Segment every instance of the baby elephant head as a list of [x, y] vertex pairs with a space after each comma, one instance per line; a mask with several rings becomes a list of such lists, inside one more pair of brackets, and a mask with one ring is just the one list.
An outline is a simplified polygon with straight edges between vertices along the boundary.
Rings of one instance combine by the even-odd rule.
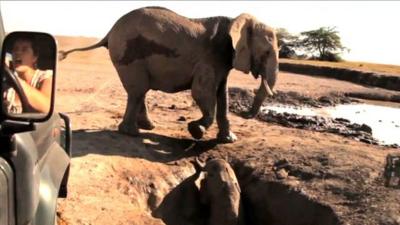
[[200, 191], [201, 202], [210, 207], [210, 213], [209, 224], [218, 224], [222, 225], [229, 224], [237, 224], [239, 217], [240, 195], [241, 190], [235, 174], [229, 163], [222, 159], [213, 159], [209, 160], [205, 163], [196, 158], [195, 168], [197, 173], [199, 173], [199, 177], [196, 181], [196, 185]]

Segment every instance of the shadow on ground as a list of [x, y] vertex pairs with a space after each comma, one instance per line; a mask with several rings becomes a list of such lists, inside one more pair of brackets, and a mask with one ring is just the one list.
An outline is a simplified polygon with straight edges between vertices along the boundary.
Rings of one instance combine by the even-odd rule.
[[143, 133], [138, 137], [133, 137], [121, 134], [116, 131], [110, 130], [93, 130], [86, 129], [73, 131], [72, 157], [80, 157], [89, 154], [116, 155], [127, 157], [135, 157], [157, 162], [169, 162], [193, 156], [197, 156], [215, 147], [218, 143], [217, 139], [203, 140], [181, 139], [153, 133]]

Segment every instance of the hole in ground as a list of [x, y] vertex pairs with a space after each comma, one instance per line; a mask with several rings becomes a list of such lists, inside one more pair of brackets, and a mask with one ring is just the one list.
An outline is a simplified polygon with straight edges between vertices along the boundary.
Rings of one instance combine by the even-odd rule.
[[[264, 174], [255, 173], [253, 168], [240, 161], [235, 161], [232, 166], [235, 172], [241, 187], [242, 214], [244, 212], [244, 220], [246, 225], [328, 225], [341, 224], [340, 220], [332, 208], [317, 201], [309, 197], [303, 192], [292, 188], [288, 185], [269, 178]], [[179, 225], [183, 224], [202, 225], [206, 224], [207, 218], [207, 208], [200, 203], [200, 194], [195, 186], [194, 182], [197, 178], [196, 175], [192, 175], [179, 184], [166, 195], [159, 206], [151, 213], [154, 217], [162, 219], [165, 224], [170, 225]], [[221, 216], [224, 216], [223, 209], [221, 209]]]

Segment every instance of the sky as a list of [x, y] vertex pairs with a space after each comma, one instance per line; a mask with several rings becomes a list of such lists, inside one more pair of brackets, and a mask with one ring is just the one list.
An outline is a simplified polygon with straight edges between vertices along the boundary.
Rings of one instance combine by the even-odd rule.
[[195, 18], [218, 16], [224, 16], [235, 17], [244, 12], [251, 14], [263, 23], [276, 28], [286, 28], [290, 33], [297, 34], [303, 31], [313, 30], [322, 27], [336, 27], [343, 45], [351, 50], [347, 52], [343, 52], [342, 57], [346, 60], [400, 65], [400, 1], [1, 1], [0, 6], [6, 32], [21, 30], [49, 32], [54, 35], [81, 36], [102, 38], [119, 18], [132, 10], [145, 6], [161, 6], [166, 7], [184, 16]]

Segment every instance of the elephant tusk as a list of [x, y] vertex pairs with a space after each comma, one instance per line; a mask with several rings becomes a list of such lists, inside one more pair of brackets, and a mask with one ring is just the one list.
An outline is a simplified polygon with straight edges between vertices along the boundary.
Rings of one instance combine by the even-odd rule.
[[272, 90], [271, 90], [269, 85], [266, 79], [263, 78], [262, 81], [266, 90], [268, 95], [271, 96], [275, 95], [274, 94]]

